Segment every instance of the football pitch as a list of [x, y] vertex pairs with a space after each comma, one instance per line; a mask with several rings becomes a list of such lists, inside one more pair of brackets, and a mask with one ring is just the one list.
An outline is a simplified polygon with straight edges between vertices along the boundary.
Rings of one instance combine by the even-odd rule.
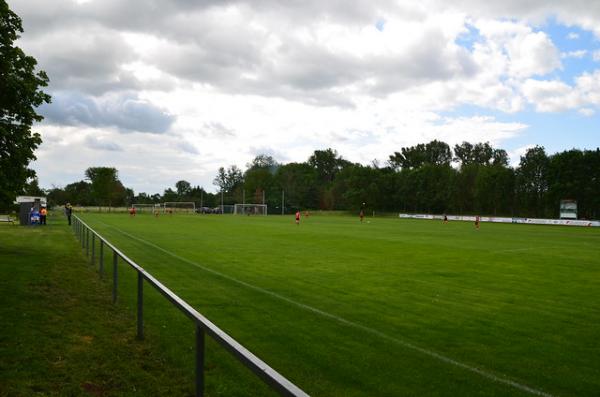
[[[357, 217], [311, 215], [296, 226], [292, 216], [259, 217], [206, 215], [138, 215], [82, 213], [83, 220], [222, 329], [309, 394], [317, 396], [594, 396], [600, 394], [600, 229], [484, 223], [479, 231], [470, 223], [376, 218], [360, 223]], [[192, 388], [194, 340], [192, 323], [147, 286], [145, 290], [146, 337], [160, 340], [165, 352], [165, 365], [178, 365], [189, 373]], [[263, 395], [269, 391], [216, 344], [208, 344], [206, 381], [208, 395]], [[135, 309], [135, 272], [119, 265], [119, 303]], [[105, 270], [110, 271], [110, 258], [105, 258]]]

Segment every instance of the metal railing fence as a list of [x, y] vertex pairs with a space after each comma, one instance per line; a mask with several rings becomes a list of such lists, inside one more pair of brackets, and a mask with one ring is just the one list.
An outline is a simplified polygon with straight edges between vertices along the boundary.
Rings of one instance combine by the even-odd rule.
[[[74, 215], [72, 225], [75, 234], [90, 260], [91, 265], [95, 265], [95, 239], [99, 240], [99, 276], [104, 277], [104, 246], [112, 250], [113, 266], [113, 280], [112, 299], [113, 303], [117, 302], [118, 273], [117, 269], [118, 259], [122, 260], [137, 272], [137, 339], [143, 339], [144, 335], [143, 306], [143, 289], [145, 281], [153, 287], [170, 302], [194, 322], [196, 326], [195, 338], [196, 342], [196, 356], [195, 365], [196, 379], [195, 384], [196, 396], [204, 396], [204, 369], [205, 347], [205, 334], [207, 334], [228, 351], [239, 361], [259, 377], [265, 383], [281, 395], [286, 396], [309, 396], [307, 394], [252, 353], [188, 304], [104, 238], [78, 217]], [[91, 241], [91, 256], [90, 253], [90, 237]]]

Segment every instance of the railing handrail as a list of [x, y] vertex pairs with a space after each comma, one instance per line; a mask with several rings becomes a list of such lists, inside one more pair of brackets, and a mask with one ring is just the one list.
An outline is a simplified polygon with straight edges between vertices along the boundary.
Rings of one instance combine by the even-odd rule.
[[289, 396], [307, 396], [309, 395], [298, 387], [243, 346], [232, 337], [209, 320], [158, 280], [143, 268], [127, 256], [120, 250], [97, 232], [79, 217], [74, 214], [74, 218], [99, 239], [102, 243], [107, 245], [113, 252], [134, 269], [151, 285], [169, 301], [211, 336], [243, 364], [258, 376], [267, 384], [282, 395]]

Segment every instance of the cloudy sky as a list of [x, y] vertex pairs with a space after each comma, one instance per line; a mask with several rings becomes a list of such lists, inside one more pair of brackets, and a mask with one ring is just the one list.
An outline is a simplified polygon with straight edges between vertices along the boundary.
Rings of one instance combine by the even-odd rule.
[[213, 179], [218, 167], [235, 164], [243, 168], [256, 154], [270, 154], [279, 162], [305, 161], [315, 149], [335, 148], [344, 158], [365, 164], [377, 159], [382, 163], [401, 147], [440, 138], [449, 143], [485, 141], [506, 149], [515, 163], [526, 148], [540, 143], [551, 153], [574, 147], [583, 149], [600, 147], [600, 0], [506, 0], [502, 1], [384, 0], [239, 0], [8, 0], [9, 6], [23, 18], [25, 32], [17, 44], [36, 58], [50, 77], [53, 103], [40, 109], [46, 120], [35, 128], [44, 139], [34, 164], [43, 187], [60, 186], [82, 179], [85, 168], [92, 166], [117, 166], [122, 181], [137, 192], [159, 193], [182, 178], [214, 192]]

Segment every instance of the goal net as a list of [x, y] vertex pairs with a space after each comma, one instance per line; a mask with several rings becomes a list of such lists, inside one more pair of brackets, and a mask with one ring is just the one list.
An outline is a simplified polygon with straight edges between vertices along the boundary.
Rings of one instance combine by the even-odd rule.
[[191, 212], [191, 213], [195, 212], [195, 203], [193, 202], [167, 202], [163, 203], [163, 205], [164, 213], [183, 212]]
[[136, 209], [136, 212], [142, 212], [153, 213], [157, 207], [160, 207], [160, 204], [133, 204], [132, 207]]
[[267, 215], [267, 205], [263, 204], [234, 204], [234, 214], [239, 215]]

